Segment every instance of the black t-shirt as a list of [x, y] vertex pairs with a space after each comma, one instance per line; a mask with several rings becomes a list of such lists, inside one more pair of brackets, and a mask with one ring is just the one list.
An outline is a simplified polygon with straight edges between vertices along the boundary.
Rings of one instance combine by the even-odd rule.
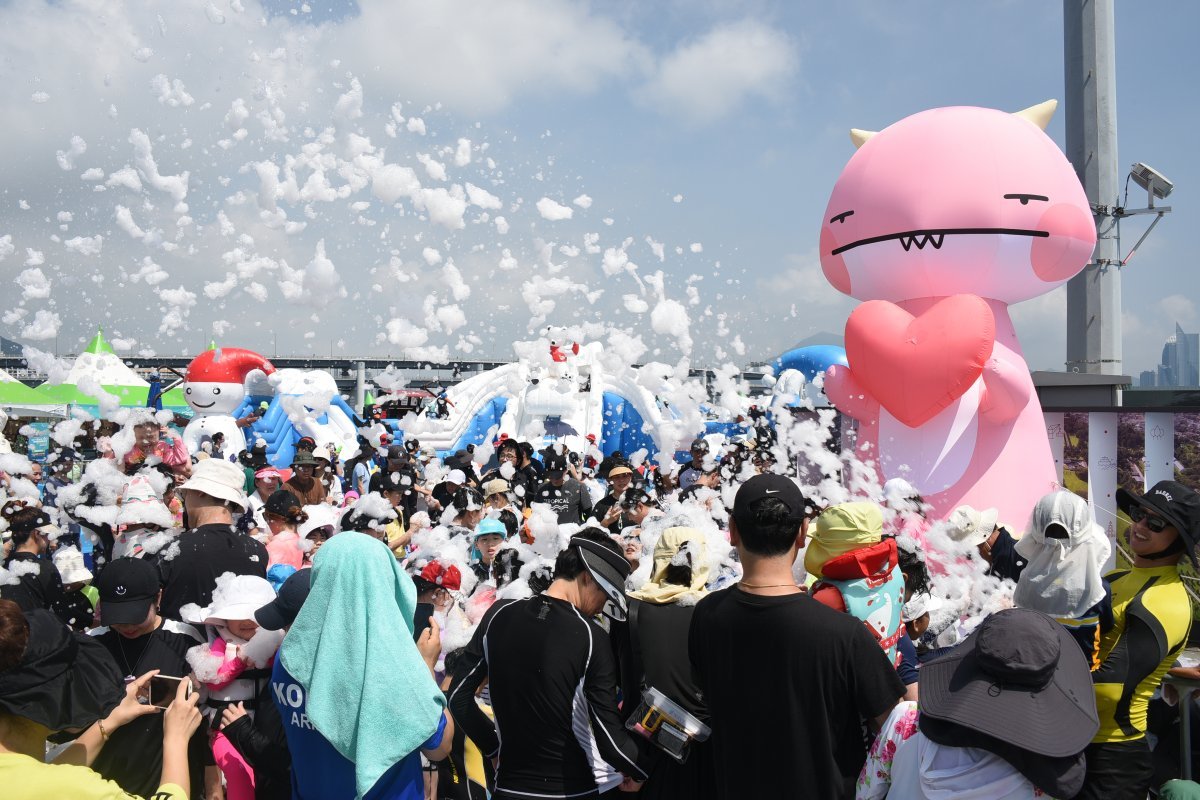
[[[26, 552], [15, 552], [3, 563], [7, 569], [22, 572], [16, 584], [0, 585], [0, 599], [13, 600], [24, 612], [37, 609], [50, 610], [62, 600], [63, 588], [59, 572], [51, 560]], [[21, 570], [33, 570], [25, 573]]]
[[878, 644], [859, 619], [833, 610], [805, 595], [763, 596], [750, 594], [735, 586], [709, 595], [695, 607], [689, 638], [689, 654], [709, 711], [717, 779], [717, 796], [724, 799], [793, 797], [832, 798], [853, 797], [856, 779], [866, 758], [863, 722], [887, 713], [904, 693], [904, 686]]
[[432, 498], [440, 504], [443, 510], [449, 509], [453, 502], [454, 495], [457, 490], [450, 490], [450, 484], [444, 481], [437, 484], [432, 488], [431, 493]]
[[[114, 731], [92, 765], [92, 769], [103, 777], [119, 784], [126, 792], [141, 797], [151, 797], [159, 785], [162, 763], [162, 714], [150, 714], [136, 719]], [[127, 675], [138, 676], [157, 668], [162, 676], [185, 677], [192, 671], [185, 657], [188, 649], [203, 642], [201, 635], [191, 626], [172, 620], [164, 620], [158, 629], [137, 639], [127, 639], [109, 628], [97, 628], [90, 633], [107, 649], [120, 669]], [[203, 721], [189, 742], [188, 755], [192, 797], [202, 797], [205, 765], [213, 763], [208, 742], [208, 724]]]
[[[622, 715], [628, 719], [638, 707], [643, 687], [654, 687], [690, 713], [702, 720], [709, 718], [688, 654], [689, 629], [695, 606], [676, 603], [656, 604], [629, 598], [629, 620], [624, 623], [613, 622], [611, 634], [617, 641], [622, 682]], [[638, 647], [634, 649], [632, 638], [636, 629]]]
[[[618, 498], [611, 493], [606, 495], [596, 503], [592, 510], [592, 516], [596, 521], [597, 525], [601, 527], [606, 527], [601, 524], [606, 516], [611, 512], [613, 506], [618, 502]], [[607, 530], [616, 535], [620, 534], [622, 527], [622, 519], [618, 518], [613, 524], [607, 526]]]
[[[595, 622], [583, 616], [571, 603], [544, 594], [516, 601], [499, 601], [485, 615], [456, 667], [448, 704], [455, 720], [485, 757], [500, 756], [494, 798], [505, 800], [576, 797], [584, 800], [596, 796], [598, 776], [608, 773], [601, 760], [622, 773], [642, 780], [647, 776], [639, 763], [639, 746], [623, 726], [617, 709], [616, 668], [607, 635]], [[477, 706], [474, 693], [488, 679], [495, 724]]]
[[555, 486], [548, 481], [540, 485], [530, 498], [530, 502], [549, 505], [557, 515], [557, 519], [560, 524], [578, 524], [590, 517], [592, 508], [590, 496], [586, 488], [573, 478], [567, 477], [561, 486]]
[[163, 587], [160, 613], [166, 618], [178, 618], [181, 607], [191, 602], [206, 607], [211, 601], [217, 578], [228, 571], [237, 575], [254, 575], [265, 578], [268, 561], [268, 555], [264, 545], [247, 535], [236, 533], [230, 525], [210, 524], [187, 531], [179, 536], [177, 554], [171, 557], [175, 547], [170, 545], [157, 555]]

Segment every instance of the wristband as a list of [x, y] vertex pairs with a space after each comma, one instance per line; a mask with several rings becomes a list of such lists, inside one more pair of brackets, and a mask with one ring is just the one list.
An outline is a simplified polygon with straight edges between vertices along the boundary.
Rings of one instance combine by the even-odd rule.
[[103, 720], [98, 720], [97, 725], [102, 737], [103, 742], [107, 742], [109, 739], [111, 734], [105, 730]]

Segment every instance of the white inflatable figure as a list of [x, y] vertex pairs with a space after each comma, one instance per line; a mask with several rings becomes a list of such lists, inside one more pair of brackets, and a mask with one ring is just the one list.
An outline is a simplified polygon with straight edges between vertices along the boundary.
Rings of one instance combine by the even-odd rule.
[[567, 328], [559, 326], [548, 326], [545, 333], [549, 340], [550, 366], [549, 375], [553, 378], [573, 381], [572, 372], [572, 358], [580, 353], [580, 344], [572, 339]]
[[[335, 380], [328, 372], [313, 370], [282, 369], [273, 374], [270, 381], [290, 420], [301, 437], [310, 436], [318, 447], [324, 447], [337, 454], [343, 461], [356, 456], [359, 450], [358, 430], [352, 418], [341, 407], [330, 402], [340, 394]], [[322, 416], [326, 421], [319, 421]]]
[[777, 397], [785, 398], [787, 402], [796, 403], [802, 401], [806, 393], [807, 380], [804, 374], [798, 370], [792, 369], [785, 369], [780, 374], [773, 388], [773, 394]]
[[245, 433], [232, 415], [247, 395], [271, 394], [270, 384], [266, 380], [267, 376], [275, 372], [275, 367], [264, 357], [246, 349], [222, 347], [209, 349], [195, 358], [188, 366], [183, 387], [185, 399], [196, 415], [184, 429], [183, 439], [190, 453], [195, 454], [218, 432], [224, 434], [224, 453], [226, 458], [235, 459], [246, 449]]

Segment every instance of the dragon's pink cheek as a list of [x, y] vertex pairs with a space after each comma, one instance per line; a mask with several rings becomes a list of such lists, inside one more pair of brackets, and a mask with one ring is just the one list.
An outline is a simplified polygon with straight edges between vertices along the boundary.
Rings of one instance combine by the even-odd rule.
[[821, 262], [823, 271], [828, 281], [839, 291], [845, 294], [850, 294], [850, 277], [844, 259], [841, 255], [832, 255], [832, 251], [841, 245], [830, 228], [827, 224], [821, 230], [819, 248]]
[[1065, 203], [1049, 207], [1039, 220], [1037, 228], [1051, 233], [1049, 237], [1035, 239], [1032, 246], [1031, 258], [1032, 266], [1037, 276], [1048, 283], [1056, 283], [1072, 277], [1086, 264], [1095, 246], [1096, 232], [1092, 217], [1079, 207]]

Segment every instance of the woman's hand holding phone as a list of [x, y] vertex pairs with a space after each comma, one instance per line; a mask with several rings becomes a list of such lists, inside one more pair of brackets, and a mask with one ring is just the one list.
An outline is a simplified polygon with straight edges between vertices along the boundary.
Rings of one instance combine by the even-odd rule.
[[164, 744], [182, 741], [185, 745], [199, 726], [202, 718], [197, 706], [200, 694], [190, 692], [190, 682], [184, 679], [178, 683], [175, 697], [163, 713], [163, 734]]
[[104, 721], [105, 729], [110, 732], [126, 724], [139, 717], [154, 713], [161, 710], [143, 701], [150, 680], [158, 674], [158, 670], [152, 670], [139, 677], [126, 686], [125, 696], [119, 704]]

